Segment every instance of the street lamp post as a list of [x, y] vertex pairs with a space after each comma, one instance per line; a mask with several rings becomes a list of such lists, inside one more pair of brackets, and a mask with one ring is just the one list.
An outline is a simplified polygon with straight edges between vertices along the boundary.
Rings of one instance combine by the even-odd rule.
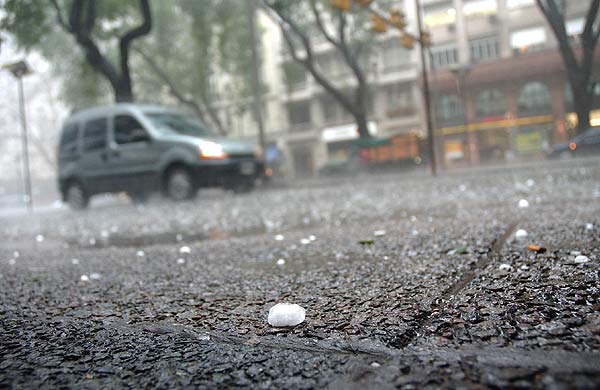
[[[430, 167], [432, 176], [436, 176], [437, 172], [435, 152], [434, 141], [433, 122], [432, 118], [428, 74], [425, 57], [426, 48], [422, 41], [419, 46], [420, 48], [420, 56], [422, 68], [423, 90], [423, 96], [425, 107], [428, 142], [428, 151], [430, 162]], [[416, 11], [419, 37], [423, 38], [423, 30], [419, 0], [415, 0]]]
[[252, 72], [251, 76], [253, 93], [254, 97], [253, 102], [253, 109], [255, 118], [258, 128], [258, 133], [259, 143], [263, 153], [265, 152], [266, 142], [264, 132], [264, 122], [262, 112], [262, 105], [260, 77], [260, 62], [257, 47], [256, 18], [257, 5], [256, 0], [246, 0], [247, 14], [251, 44], [251, 50]]
[[18, 82], [19, 105], [21, 126], [21, 137], [23, 169], [24, 175], [25, 201], [27, 205], [27, 209], [31, 212], [33, 209], [33, 204], [31, 180], [29, 161], [28, 142], [28, 133], [25, 109], [25, 105], [23, 85], [23, 77], [31, 73], [31, 70], [28, 65], [24, 60], [22, 60], [15, 63], [5, 65], [3, 68], [11, 72]]
[[467, 133], [469, 164], [472, 165], [476, 161], [475, 157], [476, 153], [474, 135], [469, 128], [470, 120], [467, 111], [467, 102], [466, 79], [468, 74], [471, 70], [472, 66], [468, 64], [457, 67], [451, 70], [455, 77], [456, 78], [457, 88], [461, 101], [463, 112], [463, 118], [465, 129]]

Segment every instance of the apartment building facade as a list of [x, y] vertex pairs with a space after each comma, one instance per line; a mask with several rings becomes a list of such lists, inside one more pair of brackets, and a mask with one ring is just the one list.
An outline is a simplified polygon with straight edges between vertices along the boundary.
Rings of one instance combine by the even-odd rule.
[[[435, 131], [435, 144], [439, 162], [447, 166], [543, 154], [545, 147], [569, 137], [569, 128], [573, 127], [572, 99], [555, 39], [533, 0], [422, 0], [423, 21], [432, 38], [429, 61]], [[305, 70], [290, 58], [277, 23], [265, 14], [260, 14], [262, 67], [260, 76], [267, 89], [262, 97], [267, 141], [278, 144], [285, 152], [287, 173], [291, 177], [313, 175], [328, 161], [346, 159], [358, 134], [353, 119]], [[377, 137], [417, 135], [411, 139], [424, 139], [426, 135], [421, 94], [420, 64], [417, 49], [409, 50], [402, 48], [398, 34], [391, 31], [377, 37], [372, 51], [362, 62], [371, 88], [368, 120], [371, 134]], [[325, 75], [343, 89], [351, 90], [355, 82], [336, 50], [316, 32], [312, 37], [318, 65]], [[224, 122], [237, 137], [256, 138], [256, 127], [249, 104], [246, 109], [224, 107]], [[587, 6], [586, 2], [564, 0], [563, 4], [567, 22], [567, 30], [575, 41], [582, 30]], [[395, 3], [407, 15], [408, 31], [416, 31], [416, 11], [414, 1], [406, 0]], [[600, 121], [600, 111], [592, 113], [592, 120]]]

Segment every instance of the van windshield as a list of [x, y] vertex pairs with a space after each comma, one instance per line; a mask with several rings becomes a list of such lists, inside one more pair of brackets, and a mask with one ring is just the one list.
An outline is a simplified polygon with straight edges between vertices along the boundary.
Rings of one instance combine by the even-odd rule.
[[175, 113], [163, 112], [165, 113], [148, 113], [147, 115], [156, 129], [162, 132], [179, 134], [193, 136], [214, 136], [215, 134], [210, 130], [198, 119], [192, 116]]

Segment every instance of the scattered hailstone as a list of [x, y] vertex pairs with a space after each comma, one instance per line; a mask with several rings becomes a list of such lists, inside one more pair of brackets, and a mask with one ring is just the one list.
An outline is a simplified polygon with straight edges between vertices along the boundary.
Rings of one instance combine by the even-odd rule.
[[523, 229], [520, 229], [516, 231], [515, 236], [518, 239], [523, 239], [527, 237], [528, 235], [527, 231]]
[[529, 202], [525, 199], [521, 199], [520, 201], [519, 199], [518, 206], [520, 208], [525, 208], [529, 207]]
[[145, 256], [145, 252], [143, 250], [139, 250], [136, 252], [136, 256], [139, 257], [143, 257]]
[[459, 186], [459, 190], [462, 192], [466, 191], [467, 188], [466, 185], [462, 184], [460, 185]]
[[378, 230], [374, 231], [373, 235], [376, 237], [384, 236], [386, 235], [386, 231], [384, 230]]
[[280, 234], [278, 234], [274, 236], [274, 239], [277, 241], [282, 241], [284, 240], [284, 236]]
[[526, 184], [529, 187], [531, 187], [535, 185], [535, 181], [534, 180], [530, 178], [531, 179], [527, 179]]
[[36, 234], [35, 240], [39, 243], [43, 242], [45, 238], [42, 234], [38, 234], [37, 236]]
[[88, 276], [86, 275], [81, 275], [80, 280], [83, 282], [88, 282], [90, 280]]
[[529, 270], [529, 266], [525, 265], [522, 265], [520, 268], [520, 269], [525, 271], [528, 270]]
[[96, 239], [94, 238], [90, 238], [89, 240], [89, 244], [93, 246], [94, 245], [96, 244]]
[[206, 334], [203, 334], [198, 336], [198, 340], [203, 341], [210, 341], [210, 335]]
[[590, 231], [594, 229], [594, 225], [591, 223], [586, 223], [585, 228], [585, 230]]
[[184, 264], [186, 262], [184, 258], [178, 258], [177, 260], [177, 264]]
[[310, 239], [306, 238], [302, 238], [300, 241], [301, 244], [306, 245], [310, 244], [311, 240], [310, 242]]
[[372, 362], [370, 366], [374, 368], [379, 368], [381, 365], [377, 362]]
[[9, 259], [8, 263], [10, 264], [8, 265], [14, 265], [16, 264], [16, 260], [14, 258], [10, 258], [12, 259]]
[[412, 234], [413, 236], [417, 236], [419, 234], [418, 230], [412, 230]]
[[94, 280], [99, 280], [101, 277], [102, 276], [98, 273], [92, 273], [89, 275], [89, 279]]
[[268, 323], [274, 327], [288, 327], [295, 326], [305, 321], [305, 309], [297, 304], [279, 303], [269, 309], [268, 318]]
[[177, 234], [176, 237], [176, 241], [179, 242], [183, 240], [183, 236], [181, 234]]
[[114, 225], [110, 227], [110, 232], [115, 233], [117, 233], [119, 229], [119, 227], [115, 225]]
[[280, 266], [284, 265], [285, 264], [285, 260], [282, 258], [281, 258], [277, 260], [276, 264]]
[[109, 237], [110, 233], [106, 230], [102, 230], [100, 234], [102, 238], [106, 239], [107, 238]]
[[500, 265], [498, 269], [501, 274], [506, 274], [510, 273], [513, 269], [509, 264], [504, 263]]
[[191, 252], [191, 250], [189, 246], [183, 246], [179, 249], [179, 253], [182, 254], [190, 254]]
[[410, 217], [411, 222], [413, 222], [417, 221], [417, 217], [413, 215], [413, 216]]
[[580, 264], [589, 262], [590, 259], [587, 256], [583, 255], [579, 255], [575, 257], [574, 262]]
[[312, 235], [311, 234], [308, 238], [311, 242], [316, 240], [316, 236]]
[[14, 251], [13, 253], [13, 257], [15, 258], [19, 258], [20, 256], [20, 252], [18, 251]]
[[75, 258], [74, 257], [71, 261], [72, 264], [74, 265], [78, 265], [79, 263], [79, 259]]

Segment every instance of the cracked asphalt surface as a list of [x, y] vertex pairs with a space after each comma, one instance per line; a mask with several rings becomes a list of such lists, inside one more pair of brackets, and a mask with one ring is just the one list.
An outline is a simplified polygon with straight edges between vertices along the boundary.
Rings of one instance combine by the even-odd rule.
[[[155, 200], [144, 206], [133, 206], [118, 198], [100, 202], [83, 214], [62, 210], [18, 217], [3, 217], [0, 232], [0, 388], [78, 387], [83, 388], [374, 388], [599, 388], [600, 378], [600, 158], [470, 170], [429, 178], [424, 172], [305, 182], [286, 188], [263, 189], [239, 196], [206, 190], [193, 202], [177, 204]], [[306, 308], [306, 322], [291, 329], [274, 329], [266, 323], [267, 310], [277, 302], [297, 303]], [[526, 239], [515, 239], [516, 229], [526, 229]], [[531, 243], [545, 248], [538, 253], [527, 248]], [[528, 208], [518, 208], [521, 198], [529, 201]], [[585, 255], [588, 262], [574, 259]]]

